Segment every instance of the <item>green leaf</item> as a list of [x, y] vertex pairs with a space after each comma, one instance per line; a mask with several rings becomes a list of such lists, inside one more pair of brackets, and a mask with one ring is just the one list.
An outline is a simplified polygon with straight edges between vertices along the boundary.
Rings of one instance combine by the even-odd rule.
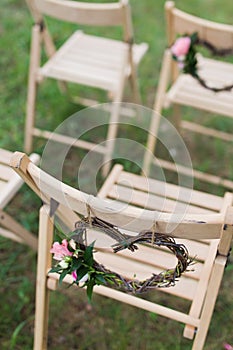
[[91, 245], [87, 246], [87, 247], [84, 253], [83, 258], [85, 262], [87, 265], [92, 266], [94, 262], [93, 254], [94, 242]]
[[94, 284], [95, 286], [95, 282], [92, 278], [87, 284], [87, 293], [88, 301], [91, 303], [92, 296], [93, 292]]
[[67, 236], [63, 231], [59, 224], [58, 225], [57, 223], [56, 228], [58, 232], [57, 233], [58, 238], [59, 236], [60, 244], [63, 239], [67, 239]]
[[199, 33], [195, 32], [191, 34], [191, 36], [190, 34], [191, 44], [195, 44], [197, 40], [198, 36], [198, 34]]
[[56, 272], [56, 273], [62, 270], [63, 269], [59, 266], [54, 266], [56, 267], [52, 267], [49, 272], [51, 273]]
[[77, 270], [81, 267], [82, 263], [82, 259], [80, 258], [76, 259], [73, 259], [71, 267], [71, 271]]
[[77, 272], [77, 281], [79, 281], [89, 272], [89, 268], [87, 267], [81, 267]]
[[62, 283], [63, 279], [64, 279], [68, 272], [69, 271], [65, 270], [60, 274], [59, 283]]
[[96, 274], [95, 279], [96, 284], [106, 284], [106, 281], [104, 277], [102, 276], [104, 275], [97, 275]]

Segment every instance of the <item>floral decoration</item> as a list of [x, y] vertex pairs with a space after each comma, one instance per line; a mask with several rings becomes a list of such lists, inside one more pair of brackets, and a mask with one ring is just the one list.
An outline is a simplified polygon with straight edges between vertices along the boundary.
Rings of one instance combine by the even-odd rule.
[[[76, 229], [63, 239], [60, 243], [55, 241], [50, 251], [57, 263], [50, 271], [60, 274], [59, 282], [63, 282], [62, 281], [68, 273], [73, 277], [73, 283], [81, 287], [86, 287], [88, 299], [91, 301], [94, 285], [102, 285], [113, 286], [126, 292], [131, 293], [142, 293], [152, 289], [157, 288], [173, 286], [178, 279], [188, 268], [192, 261], [189, 255], [186, 247], [182, 244], [177, 244], [173, 238], [166, 235], [149, 230], [140, 231], [137, 236], [132, 236], [122, 233], [118, 228], [111, 224], [96, 217], [84, 218], [76, 224]], [[153, 273], [150, 278], [140, 281], [135, 278], [131, 280], [119, 274], [108, 269], [94, 260], [94, 242], [88, 246], [86, 243], [86, 232], [88, 228], [100, 230], [114, 239], [117, 243], [112, 246], [113, 252], [116, 253], [122, 250], [128, 249], [133, 252], [140, 248], [136, 244], [147, 244], [151, 246], [163, 246], [169, 249], [176, 257], [178, 262], [174, 269], [168, 269], [157, 274]]]
[[102, 271], [98, 267], [95, 263], [93, 256], [94, 243], [90, 244], [89, 246], [85, 246], [76, 242], [72, 239], [68, 240], [63, 238], [62, 243], [54, 242], [50, 252], [54, 254], [53, 258], [59, 262], [49, 272], [55, 272], [60, 274], [59, 283], [63, 280], [67, 274], [71, 274], [73, 278], [75, 284], [82, 287], [87, 287], [87, 295], [90, 302], [91, 299], [94, 285], [106, 284], [107, 282], [111, 282], [112, 274]]
[[185, 34], [184, 36], [177, 38], [175, 42], [170, 48], [172, 55], [173, 59], [177, 62], [179, 67], [184, 73], [189, 74], [193, 77], [198, 80], [201, 85], [207, 89], [215, 92], [226, 91], [231, 91], [233, 87], [233, 84], [226, 86], [220, 87], [213, 87], [208, 85], [200, 76], [198, 71], [197, 50], [198, 45], [206, 48], [214, 55], [221, 56], [225, 56], [233, 54], [233, 48], [225, 49], [219, 49], [215, 48], [212, 44], [204, 40], [199, 39], [197, 31], [189, 35]]
[[188, 53], [190, 49], [191, 43], [191, 38], [187, 36], [183, 37], [181, 37], [177, 39], [173, 46], [171, 47], [171, 51], [174, 57], [178, 62], [179, 63], [179, 67], [182, 69], [184, 68], [186, 56]]

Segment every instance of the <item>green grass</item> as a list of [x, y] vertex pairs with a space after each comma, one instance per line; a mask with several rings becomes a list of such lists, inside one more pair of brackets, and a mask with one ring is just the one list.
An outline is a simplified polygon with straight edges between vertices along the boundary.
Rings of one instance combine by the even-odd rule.
[[[91, 306], [87, 303], [85, 292], [81, 291], [77, 292], [70, 289], [63, 289], [61, 293], [56, 292], [51, 294], [51, 313], [49, 339], [49, 350], [72, 349], [93, 350], [97, 349], [110, 350], [118, 349], [123, 350], [190, 350], [190, 342], [182, 337], [182, 326], [177, 323], [96, 295]], [[14, 151], [23, 149], [25, 111], [30, 43], [30, 30], [33, 22], [23, 0], [1, 0], [0, 9], [0, 147]], [[0, 297], [0, 348], [4, 350], [32, 350], [36, 255], [28, 248], [0, 237]], [[131, 0], [136, 42], [147, 41], [150, 48], [140, 67], [139, 73], [143, 104], [152, 108], [155, 95], [163, 50], [166, 46], [165, 37], [165, 25], [163, 12], [164, 0]], [[205, 350], [221, 350], [223, 341], [233, 343], [232, 331], [233, 313], [232, 293], [233, 287], [232, 264], [229, 264], [225, 274], [207, 340]], [[202, 138], [184, 135], [191, 153], [193, 161], [200, 169], [233, 178], [232, 157], [232, 146], [226, 147], [216, 140], [214, 144], [204, 143]], [[80, 107], [68, 101], [66, 97], [61, 95], [55, 83], [47, 80], [40, 90], [38, 101], [38, 124], [53, 129], [68, 116], [76, 112]], [[192, 1], [176, 0], [177, 6], [194, 14], [224, 22], [232, 23], [232, 3], [228, 0], [198, 0]], [[9, 213], [30, 230], [37, 232], [39, 200], [24, 186], [8, 208]], [[56, 22], [53, 32], [56, 39], [67, 36], [74, 26], [68, 24], [61, 26]], [[216, 115], [211, 123], [222, 130], [232, 130], [232, 124]], [[204, 113], [184, 110], [187, 119], [206, 118]], [[222, 193], [222, 189], [215, 188], [197, 182], [196, 187], [213, 192]], [[45, 142], [38, 139], [34, 144], [35, 151], [42, 153]], [[159, 292], [153, 297], [163, 299]], [[167, 110], [166, 114], [169, 118], [171, 113]], [[185, 303], [181, 303], [180, 307], [186, 307]], [[117, 38], [119, 33], [115, 31], [114, 34]], [[105, 102], [105, 96], [100, 96]], [[210, 123], [208, 118], [205, 123]]]

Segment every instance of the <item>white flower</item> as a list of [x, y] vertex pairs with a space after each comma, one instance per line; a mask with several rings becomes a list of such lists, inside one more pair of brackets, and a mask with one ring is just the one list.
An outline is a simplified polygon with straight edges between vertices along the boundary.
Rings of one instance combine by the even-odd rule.
[[64, 269], [68, 268], [69, 265], [68, 262], [67, 262], [63, 260], [61, 260], [58, 265], [62, 267]]
[[79, 283], [84, 283], [88, 280], [89, 276], [88, 273], [82, 277], [79, 281]]
[[70, 247], [75, 250], [76, 250], [76, 243], [72, 238], [69, 242]]

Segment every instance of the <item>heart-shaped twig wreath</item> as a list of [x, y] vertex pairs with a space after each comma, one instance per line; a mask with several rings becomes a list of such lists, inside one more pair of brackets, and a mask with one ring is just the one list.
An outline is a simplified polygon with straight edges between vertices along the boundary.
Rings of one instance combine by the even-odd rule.
[[[57, 242], [53, 243], [53, 247], [50, 251], [54, 254], [53, 258], [59, 262], [49, 272], [56, 272], [60, 274], [60, 281], [62, 281], [67, 274], [71, 274], [74, 280], [73, 283], [79, 285], [87, 287], [87, 294], [90, 301], [94, 285], [105, 285], [115, 287], [129, 293], [143, 293], [152, 289], [160, 287], [165, 287], [174, 286], [177, 280], [193, 261], [189, 256], [187, 248], [183, 244], [179, 244], [175, 242], [174, 238], [168, 236], [157, 232], [154, 229], [141, 231], [138, 235], [132, 236], [122, 233], [119, 229], [111, 224], [96, 217], [87, 217], [76, 223], [76, 229], [63, 239], [61, 243]], [[95, 260], [93, 256], [94, 242], [89, 245], [85, 245], [87, 230], [90, 228], [99, 230], [114, 239], [117, 243], [112, 246], [113, 252], [116, 253], [122, 250], [128, 249], [133, 252], [139, 248], [137, 244], [146, 244], [152, 247], [166, 247], [175, 255], [178, 261], [174, 269], [168, 269], [163, 271], [158, 274], [153, 273], [150, 278], [140, 281], [135, 279], [131, 280], [126, 278], [119, 274], [110, 270]]]

